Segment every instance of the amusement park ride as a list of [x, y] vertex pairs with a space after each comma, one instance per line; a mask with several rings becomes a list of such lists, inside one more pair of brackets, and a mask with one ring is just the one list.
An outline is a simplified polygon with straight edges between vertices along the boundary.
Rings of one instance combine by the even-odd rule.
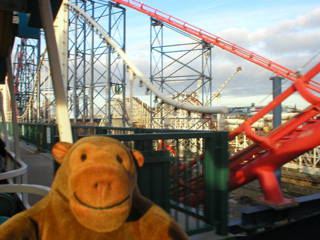
[[[313, 68], [303, 75], [298, 72], [293, 71], [228, 41], [135, 0], [113, 0], [109, 7], [110, 13], [116, 8], [110, 15], [119, 17], [115, 19], [109, 19], [109, 26], [115, 26], [116, 21], [122, 24], [125, 13], [123, 6], [131, 8], [150, 16], [154, 27], [170, 26], [176, 30], [196, 39], [196, 43], [216, 46], [269, 70], [279, 76], [292, 81], [292, 85], [256, 114], [246, 120], [236, 129], [229, 134], [229, 141], [240, 135], [246, 135], [253, 143], [244, 149], [230, 156], [230, 169], [229, 187], [230, 191], [240, 187], [258, 178], [265, 198], [259, 201], [276, 208], [282, 208], [296, 204], [296, 200], [284, 198], [274, 171], [286, 163], [306, 152], [320, 145], [318, 134], [320, 130], [320, 96], [320, 85], [312, 79], [320, 72], [320, 63], [316, 64]], [[69, 9], [72, 13], [69, 24], [74, 33], [72, 48], [66, 51], [69, 57], [69, 70], [66, 66], [69, 77], [63, 84], [63, 93], [67, 93], [74, 122], [89, 119], [91, 125], [95, 123], [97, 114], [101, 116], [105, 124], [111, 124], [113, 115], [118, 115], [123, 126], [128, 126], [133, 114], [133, 103], [142, 106], [144, 110], [151, 113], [146, 117], [158, 127], [173, 126], [165, 120], [180, 109], [186, 110], [184, 117], [188, 122], [187, 114], [198, 114], [192, 116], [198, 120], [203, 118], [204, 114], [217, 114], [227, 112], [225, 107], [212, 107], [212, 101], [228, 83], [242, 68], [237, 68], [235, 72], [216, 93], [209, 92], [204, 95], [211, 95], [207, 100], [191, 100], [195, 95], [171, 92], [171, 97], [165, 91], [165, 84], [164, 79], [171, 79], [162, 72], [158, 75], [154, 74], [151, 78], [151, 83], [127, 56], [125, 52], [124, 37], [117, 38], [113, 28], [103, 29], [95, 20], [105, 17], [107, 13], [102, 13], [98, 16], [93, 16], [94, 8], [93, 4], [88, 6], [65, 1], [63, 5], [64, 9]], [[299, 93], [310, 105], [285, 123], [263, 136], [259, 135], [252, 130], [252, 125], [274, 109], [295, 92]], [[134, 98], [131, 87], [130, 98], [126, 99], [125, 82], [125, 76], [127, 72], [130, 76], [130, 82], [132, 87], [134, 79], [138, 79], [155, 97], [156, 103], [152, 99], [151, 107], [144, 105], [141, 101]], [[47, 107], [53, 104], [50, 87], [43, 81], [34, 83], [33, 88], [38, 90], [38, 110], [40, 113], [40, 102], [45, 102]], [[29, 111], [29, 116], [34, 115], [34, 110], [29, 110], [32, 104], [27, 102], [36, 101], [32, 96], [23, 96], [18, 87], [22, 80], [15, 80], [16, 94], [22, 102], [18, 104], [17, 112], [24, 117], [22, 109]], [[94, 63], [103, 64], [102, 57], [109, 52], [108, 69], [93, 67]], [[87, 48], [85, 38], [94, 38], [94, 34], [98, 35], [98, 40], [92, 41], [90, 48], [91, 54]], [[21, 72], [23, 66], [19, 64], [25, 50], [21, 47], [16, 71]], [[110, 80], [107, 85], [102, 85], [94, 80], [103, 78], [108, 75]], [[204, 78], [203, 85], [197, 88], [196, 92], [207, 83], [212, 83], [205, 78], [212, 79], [209, 73]], [[100, 106], [97, 102], [106, 100], [106, 91], [110, 104]], [[42, 64], [47, 60], [44, 53], [38, 65]], [[48, 89], [48, 93], [40, 93], [41, 86]], [[77, 78], [80, 70], [84, 78]], [[21, 44], [26, 47], [26, 39]], [[207, 52], [209, 48], [204, 48], [203, 53]], [[129, 113], [125, 112], [126, 107], [130, 109]], [[155, 104], [160, 104], [158, 111]], [[169, 150], [171, 146], [163, 146]], [[39, 72], [36, 78], [40, 79]], [[117, 104], [111, 105], [114, 100]], [[176, 59], [176, 63], [182, 59]], [[59, 114], [56, 108], [57, 118]], [[41, 77], [47, 79], [46, 75]], [[118, 75], [114, 74], [118, 70]]]
[[[320, 129], [319, 108], [320, 98], [309, 90], [320, 93], [319, 84], [311, 79], [320, 72], [320, 62], [308, 72], [302, 76], [295, 72], [254, 53], [225, 40], [196, 27], [135, 0], [129, 1], [115, 0], [114, 2], [127, 6], [146, 14], [158, 20], [171, 25], [181, 30], [189, 33], [207, 42], [226, 50], [273, 72], [278, 76], [284, 77], [293, 81], [292, 86], [286, 90], [258, 113], [244, 122], [239, 128], [230, 133], [230, 140], [241, 133], [245, 133], [254, 143], [245, 149], [230, 157], [230, 191], [256, 179], [258, 179], [265, 197], [262, 201], [275, 206], [280, 206], [292, 203], [295, 200], [289, 200], [284, 198], [274, 171], [286, 163], [305, 152], [319, 145], [320, 145], [320, 140], [317, 136]], [[263, 137], [258, 135], [252, 130], [251, 125], [278, 106], [278, 105], [296, 91], [311, 104], [311, 105], [287, 122]]]

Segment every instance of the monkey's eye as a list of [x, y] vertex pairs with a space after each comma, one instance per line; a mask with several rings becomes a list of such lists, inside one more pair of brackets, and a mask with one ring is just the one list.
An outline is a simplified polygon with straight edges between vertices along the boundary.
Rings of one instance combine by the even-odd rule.
[[84, 161], [87, 159], [87, 155], [86, 154], [82, 154], [81, 156], [81, 160]]
[[120, 164], [121, 163], [123, 162], [122, 158], [118, 155], [117, 156], [117, 160]]

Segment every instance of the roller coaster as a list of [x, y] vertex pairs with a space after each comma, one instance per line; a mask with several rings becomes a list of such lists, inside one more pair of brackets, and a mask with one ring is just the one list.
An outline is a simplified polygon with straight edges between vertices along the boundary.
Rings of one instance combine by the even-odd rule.
[[[273, 72], [278, 76], [282, 76], [293, 81], [292, 85], [273, 101], [260, 111], [259, 113], [245, 121], [239, 128], [230, 133], [230, 140], [241, 133], [245, 133], [255, 143], [230, 158], [230, 189], [232, 190], [258, 178], [264, 193], [266, 203], [277, 205], [282, 205], [292, 202], [284, 198], [281, 192], [280, 187], [274, 172], [285, 163], [320, 144], [320, 139], [316, 138], [320, 125], [318, 105], [320, 100], [311, 90], [320, 93], [319, 84], [311, 79], [320, 72], [320, 63], [313, 67], [312, 69], [302, 76], [295, 72], [236, 45], [176, 18], [137, 1], [126, 1], [116, 0], [117, 3], [127, 6], [180, 29], [232, 53], [261, 66]], [[285, 124], [275, 129], [263, 138], [252, 131], [251, 125], [259, 119], [271, 111], [283, 101], [297, 90], [311, 105]]]
[[[140, 121], [146, 126], [150, 117], [150, 128], [180, 128], [175, 122], [169, 120], [177, 113], [186, 120], [183, 124], [190, 123], [189, 129], [215, 130], [213, 114], [225, 114], [228, 108], [221, 106], [212, 106], [212, 99], [217, 95], [211, 92], [202, 94], [207, 97], [207, 101], [197, 99], [200, 87], [204, 89], [206, 80], [197, 78], [196, 84], [202, 81], [202, 85], [191, 93], [170, 91], [171, 95], [166, 94], [163, 79], [171, 79], [162, 75], [162, 82], [157, 80], [158, 74], [153, 75], [150, 81], [126, 55], [124, 44], [114, 37], [110, 28], [108, 32], [98, 24], [97, 19], [87, 13], [94, 10], [93, 4], [87, 9], [85, 4], [79, 6], [71, 2], [64, 2], [63, 7], [64, 11], [70, 10], [73, 14], [70, 21], [70, 26], [74, 23], [75, 36], [73, 48], [68, 50], [70, 64], [68, 72], [69, 80], [64, 80], [63, 89], [67, 94], [70, 103], [69, 110], [75, 123], [81, 119], [84, 124], [88, 118], [93, 125], [95, 121], [95, 116], [100, 115], [100, 125], [111, 125], [113, 115], [114, 119], [119, 119], [120, 125], [127, 126], [133, 126], [133, 115], [138, 113], [138, 106], [144, 114], [145, 119]], [[276, 98], [257, 113], [243, 122], [238, 128], [228, 134], [230, 141], [241, 135], [245, 135], [252, 141], [250, 145], [230, 156], [229, 176], [229, 191], [234, 190], [256, 179], [260, 182], [264, 197], [261, 202], [275, 208], [285, 208], [296, 204], [296, 200], [284, 198], [274, 171], [286, 163], [306, 152], [320, 145], [318, 134], [320, 127], [319, 107], [320, 99], [317, 95], [320, 91], [319, 83], [313, 80], [320, 71], [320, 63], [316, 64], [312, 69], [302, 75], [228, 41], [156, 9], [135, 0], [114, 0], [108, 4], [111, 13], [112, 9], [117, 8], [111, 15], [119, 14], [119, 18], [115, 22], [124, 16], [124, 7], [132, 8], [151, 17], [152, 25], [156, 27], [167, 26], [185, 34], [207, 47], [202, 51], [206, 52], [212, 46], [216, 46], [270, 71], [277, 76], [291, 80], [292, 84]], [[252, 125], [271, 112], [294, 93], [299, 93], [310, 105], [285, 123], [263, 136], [253, 131]], [[36, 119], [32, 116], [38, 115], [38, 119], [34, 122], [40, 122], [40, 105], [44, 104], [42, 108], [44, 113], [51, 106], [58, 105], [55, 101], [52, 88], [47, 81], [39, 82], [41, 71], [34, 71], [33, 79], [37, 79], [29, 87], [31, 94], [16, 108], [20, 119]], [[148, 106], [135, 97], [133, 93], [133, 83], [136, 78], [151, 93], [152, 105]], [[76, 42], [82, 33], [85, 37], [97, 35], [99, 39], [96, 47], [91, 46], [91, 59], [87, 60], [83, 56], [88, 55], [86, 47]], [[101, 71], [96, 67], [90, 70], [94, 63], [104, 64], [99, 58], [108, 51], [108, 72]], [[126, 99], [125, 82], [125, 73], [130, 75], [130, 97]], [[97, 101], [106, 96], [103, 91], [107, 92], [109, 100], [109, 105], [100, 105], [93, 101], [95, 95]], [[93, 80], [103, 78], [104, 74], [109, 74], [110, 80], [107, 86]], [[39, 66], [49, 62], [45, 52], [39, 62]], [[78, 71], [82, 71], [84, 78], [79, 82]], [[16, 84], [15, 96], [22, 96]], [[18, 64], [16, 70], [21, 73], [22, 64]], [[48, 93], [40, 92], [40, 87], [47, 89]], [[77, 25], [88, 26], [81, 28], [79, 34]], [[88, 87], [91, 99], [86, 98]], [[17, 56], [18, 62], [22, 60], [22, 54]], [[106, 13], [102, 12], [97, 18], [102, 18]], [[32, 107], [35, 102], [39, 105], [36, 109]], [[93, 52], [100, 56], [95, 60]], [[26, 47], [26, 40], [23, 40], [22, 46]], [[72, 95], [67, 91], [73, 87]], [[38, 90], [37, 100], [33, 97]], [[168, 145], [162, 146], [170, 151]], [[56, 108], [56, 117], [60, 113]], [[84, 62], [78, 62], [81, 57]], [[86, 75], [90, 81], [85, 80]], [[193, 123], [190, 119], [196, 119]], [[114, 72], [109, 70], [115, 68]], [[57, 121], [60, 125], [64, 123]], [[182, 61], [179, 59], [174, 62]]]

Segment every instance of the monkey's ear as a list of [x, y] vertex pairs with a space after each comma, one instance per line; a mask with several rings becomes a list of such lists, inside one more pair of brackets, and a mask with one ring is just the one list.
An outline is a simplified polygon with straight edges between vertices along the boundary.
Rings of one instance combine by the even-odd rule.
[[144, 163], [144, 157], [141, 152], [137, 151], [139, 150], [131, 149], [131, 153], [134, 159], [140, 168], [141, 167], [142, 167]]
[[52, 149], [52, 154], [55, 160], [60, 164], [62, 164], [63, 160], [65, 156], [69, 150], [73, 145], [73, 144], [66, 142], [59, 142], [55, 144]]

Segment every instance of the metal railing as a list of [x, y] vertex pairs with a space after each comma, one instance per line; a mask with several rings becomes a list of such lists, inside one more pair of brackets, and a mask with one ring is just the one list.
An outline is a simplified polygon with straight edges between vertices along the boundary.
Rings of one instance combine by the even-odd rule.
[[38, 195], [45, 196], [50, 192], [50, 188], [45, 186], [33, 184], [27, 184], [27, 165], [11, 151], [8, 149], [6, 149], [6, 157], [1, 157], [0, 161], [2, 165], [0, 171], [0, 182], [1, 180], [0, 189], [0, 193], [17, 193], [19, 198], [23, 204], [25, 208], [30, 208], [27, 194], [34, 194]]
[[[226, 235], [228, 230], [228, 180], [229, 176], [228, 155], [228, 132], [190, 131], [159, 129], [121, 128], [90, 126], [83, 126], [73, 125], [72, 132], [74, 141], [89, 135], [101, 135], [110, 136], [123, 142], [127, 147], [136, 149], [142, 152], [145, 157], [145, 166], [138, 170], [138, 183], [141, 193], [166, 210], [173, 216], [186, 231], [190, 235], [213, 230], [220, 235]], [[53, 124], [41, 124], [19, 123], [20, 139], [35, 145], [41, 150], [50, 151], [55, 142], [59, 141], [58, 136], [57, 126]]]

